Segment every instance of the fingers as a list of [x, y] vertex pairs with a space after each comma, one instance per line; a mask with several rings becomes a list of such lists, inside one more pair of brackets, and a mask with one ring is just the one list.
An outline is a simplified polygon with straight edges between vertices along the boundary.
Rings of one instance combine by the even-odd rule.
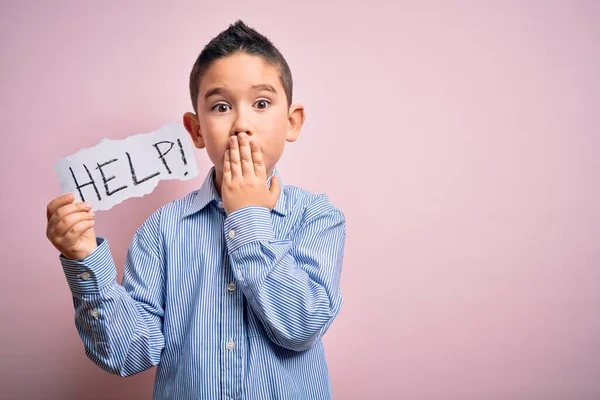
[[242, 173], [240, 153], [239, 145], [237, 136], [233, 135], [230, 139], [229, 157], [231, 168], [231, 178], [234, 179], [238, 178], [242, 178], [243, 174]]
[[223, 176], [223, 180], [226, 182], [230, 182], [232, 179], [232, 174], [230, 158], [230, 151], [228, 148], [225, 152], [224, 157]]
[[255, 175], [261, 178], [266, 179], [266, 168], [264, 162], [263, 155], [259, 145], [256, 141], [252, 140], [250, 143], [250, 147], [252, 159], [254, 170]]
[[60, 220], [73, 213], [86, 212], [86, 213], [91, 210], [91, 206], [89, 203], [79, 202], [64, 205], [60, 207], [52, 213], [48, 221], [48, 225], [51, 226], [57, 225]]
[[56, 210], [65, 205], [71, 203], [75, 200], [75, 197], [70, 193], [66, 194], [64, 194], [54, 199], [48, 204], [47, 209], [47, 220], [49, 221], [51, 217], [56, 211]]
[[266, 180], [267, 176], [266, 166], [264, 160], [263, 154], [256, 138], [251, 138], [244, 132], [230, 138], [229, 149], [225, 152], [224, 167], [224, 179], [234, 180], [237, 178], [250, 177], [255, 176]]
[[[56, 238], [67, 236], [68, 233], [73, 234], [73, 228], [82, 222], [92, 222], [93, 226], [94, 212], [79, 211], [68, 214], [58, 221], [54, 227], [53, 232], [53, 237]], [[80, 232], [77, 228], [75, 231]], [[85, 230], [89, 229], [89, 225]]]
[[244, 176], [249, 176], [254, 175], [254, 170], [253, 161], [250, 144], [250, 139], [246, 133], [242, 132], [238, 136], [239, 151], [241, 163], [241, 171]]
[[85, 232], [94, 226], [95, 222], [93, 219], [81, 219], [76, 222], [71, 226], [67, 229], [62, 238], [69, 242], [74, 242]]

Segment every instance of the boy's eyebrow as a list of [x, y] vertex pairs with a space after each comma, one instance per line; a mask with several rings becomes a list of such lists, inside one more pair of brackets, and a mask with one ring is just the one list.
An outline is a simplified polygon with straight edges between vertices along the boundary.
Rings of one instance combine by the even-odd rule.
[[[206, 93], [204, 97], [206, 99], [214, 95], [223, 95], [227, 93], [227, 89], [223, 87], [214, 87], [216, 88], [209, 89]], [[253, 90], [264, 90], [272, 92], [275, 94], [277, 94], [276, 90], [272, 85], [268, 84], [259, 84], [251, 86], [252, 91]]]
[[277, 92], [273, 86], [268, 84], [257, 84], [259, 85], [254, 85], [250, 88], [256, 90], [256, 89], [260, 90], [264, 90], [273, 92], [273, 93], [277, 94]]
[[215, 87], [217, 88], [213, 88], [207, 91], [204, 97], [206, 99], [210, 97], [211, 96], [221, 94], [219, 95], [223, 95], [226, 91], [226, 89], [222, 87]]

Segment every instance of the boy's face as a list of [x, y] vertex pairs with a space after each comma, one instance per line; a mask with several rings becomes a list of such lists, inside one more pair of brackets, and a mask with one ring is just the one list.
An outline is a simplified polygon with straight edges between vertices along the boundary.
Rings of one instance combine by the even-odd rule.
[[263, 153], [267, 174], [271, 173], [282, 154], [285, 142], [292, 142], [296, 140], [304, 120], [304, 108], [299, 104], [288, 108], [286, 96], [277, 69], [260, 57], [241, 53], [215, 61], [201, 79], [197, 104], [198, 115], [191, 113], [184, 114], [184, 124], [197, 148], [205, 148], [217, 171], [217, 179], [221, 180], [223, 167], [224, 153], [229, 147], [229, 137], [245, 131], [250, 140], [258, 143]]

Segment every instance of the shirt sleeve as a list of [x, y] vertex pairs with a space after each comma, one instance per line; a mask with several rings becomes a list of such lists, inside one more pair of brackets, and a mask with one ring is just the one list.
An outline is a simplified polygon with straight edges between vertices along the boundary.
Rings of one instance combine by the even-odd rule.
[[280, 346], [297, 351], [307, 350], [324, 334], [339, 312], [342, 304], [342, 294], [339, 288], [346, 234], [345, 218], [342, 212], [333, 206], [324, 194], [305, 209], [303, 220], [292, 240], [275, 240], [270, 210], [262, 207], [247, 207], [230, 214], [226, 219], [224, 229], [230, 259], [235, 278], [253, 310], [261, 321], [270, 339]]
[[123, 376], [129, 376], [147, 369], [158, 364], [164, 344], [162, 325], [164, 310], [162, 295], [164, 277], [162, 260], [157, 249], [157, 225], [153, 214], [136, 232], [127, 254], [122, 285], [116, 283], [116, 269], [107, 239], [98, 238], [98, 247], [84, 260], [76, 261], [60, 256], [60, 260], [73, 297], [75, 312], [75, 325], [84, 344], [86, 355], [101, 368], [111, 373]]

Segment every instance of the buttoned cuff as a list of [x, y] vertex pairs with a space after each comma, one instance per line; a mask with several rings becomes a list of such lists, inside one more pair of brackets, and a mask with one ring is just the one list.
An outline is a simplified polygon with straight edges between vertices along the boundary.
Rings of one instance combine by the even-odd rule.
[[271, 212], [267, 207], [249, 206], [236, 211], [232, 213], [225, 219], [224, 228], [224, 232], [228, 250], [232, 252], [251, 242], [258, 241], [268, 241], [273, 240], [273, 229], [271, 219]]
[[61, 255], [59, 257], [68, 284], [73, 294], [90, 294], [97, 293], [105, 286], [109, 285], [116, 280], [116, 270], [113, 258], [107, 240], [98, 236], [97, 241], [98, 247], [87, 257], [80, 261], [68, 259]]

